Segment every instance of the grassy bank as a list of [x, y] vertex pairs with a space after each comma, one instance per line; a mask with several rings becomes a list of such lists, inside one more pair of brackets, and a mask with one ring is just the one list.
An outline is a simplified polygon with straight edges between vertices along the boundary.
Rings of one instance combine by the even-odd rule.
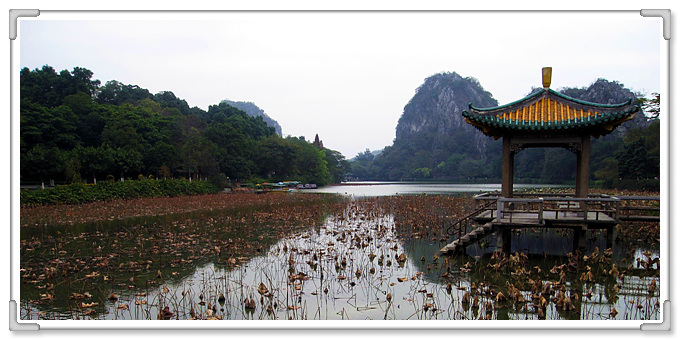
[[251, 215], [257, 215], [256, 211], [261, 210], [259, 214], [267, 215], [271, 219], [279, 219], [288, 215], [278, 211], [275, 215], [268, 215], [267, 211], [274, 208], [281, 209], [285, 207], [300, 206], [326, 201], [330, 196], [326, 195], [306, 194], [302, 195], [286, 194], [267, 194], [263, 195], [227, 193], [216, 193], [189, 196], [163, 197], [146, 197], [126, 199], [115, 199], [107, 201], [99, 201], [80, 204], [66, 204], [22, 206], [20, 211], [21, 227], [60, 225], [69, 225], [105, 221], [124, 220], [132, 218], [148, 216], [158, 216], [194, 213], [207, 216], [218, 215], [224, 213], [229, 214], [232, 210], [247, 211]]
[[59, 204], [78, 204], [116, 199], [150, 197], [172, 197], [184, 195], [210, 194], [219, 192], [220, 188], [207, 181], [190, 181], [182, 179], [165, 179], [163, 180], [135, 180], [112, 182], [107, 181], [94, 184], [81, 184], [61, 185], [52, 189], [38, 190], [21, 190], [20, 201], [22, 207], [27, 206]]

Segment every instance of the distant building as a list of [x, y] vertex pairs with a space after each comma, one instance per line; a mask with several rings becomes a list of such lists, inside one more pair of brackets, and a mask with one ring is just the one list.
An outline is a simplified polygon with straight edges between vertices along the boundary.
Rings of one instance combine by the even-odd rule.
[[319, 138], [318, 133], [317, 135], [316, 133], [314, 142], [312, 144], [317, 147], [321, 149], [323, 149], [324, 148], [323, 143]]

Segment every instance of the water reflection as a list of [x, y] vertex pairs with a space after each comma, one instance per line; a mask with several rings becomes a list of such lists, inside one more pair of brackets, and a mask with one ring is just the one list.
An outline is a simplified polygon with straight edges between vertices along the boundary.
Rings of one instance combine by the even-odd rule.
[[[499, 193], [501, 189], [501, 184], [458, 184], [442, 183], [420, 182], [348, 182], [340, 185], [328, 186], [304, 192], [331, 193], [359, 197], [391, 196], [405, 194], [469, 194], [498, 191]], [[519, 184], [514, 184], [515, 190], [538, 188], [552, 188], [567, 187], [562, 185]]]
[[[277, 233], [281, 238], [265, 244], [255, 256], [238, 258], [201, 256], [209, 246], [190, 254], [176, 250], [175, 256], [153, 261], [173, 261], [169, 269], [153, 271], [155, 263], [139, 263], [133, 266], [128, 262], [142, 262], [131, 254], [142, 251], [150, 245], [127, 246], [116, 253], [131, 257], [120, 261], [122, 272], [131, 277], [125, 284], [108, 285], [88, 286], [85, 280], [60, 286], [54, 295], [73, 298], [73, 293], [86, 291], [99, 297], [83, 301], [75, 311], [70, 303], [59, 307], [56, 303], [41, 305], [26, 301], [40, 301], [38, 297], [22, 297], [21, 318], [186, 319], [237, 319], [264, 320], [268, 319], [325, 320], [343, 319], [364, 320], [440, 319], [445, 320], [492, 319], [659, 319], [659, 287], [653, 260], [659, 254], [645, 249], [629, 249], [619, 246], [610, 255], [604, 250], [603, 235], [590, 234], [587, 252], [590, 258], [557, 256], [571, 249], [571, 236], [558, 231], [516, 233], [514, 243], [517, 253], [503, 258], [494, 253], [495, 243], [492, 237], [484, 246], [469, 247], [467, 254], [451, 258], [437, 256], [443, 241], [418, 236], [396, 227], [395, 217], [375, 199], [347, 201], [345, 206], [328, 217], [321, 225], [309, 227], [291, 235]], [[199, 242], [194, 231], [188, 231], [180, 238], [184, 243]], [[79, 246], [86, 247], [102, 235], [83, 237]], [[181, 231], [183, 227], [178, 224], [167, 230]], [[151, 237], [140, 230], [140, 239]], [[652, 264], [651, 270], [644, 268], [643, 263]], [[211, 235], [207, 227], [202, 235]], [[108, 244], [111, 249], [123, 248]]]

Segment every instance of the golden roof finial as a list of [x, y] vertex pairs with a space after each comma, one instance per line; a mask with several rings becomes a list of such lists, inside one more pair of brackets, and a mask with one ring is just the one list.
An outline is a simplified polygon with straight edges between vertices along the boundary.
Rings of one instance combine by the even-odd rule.
[[543, 87], [546, 89], [550, 88], [551, 82], [552, 67], [543, 67], [542, 70], [542, 77]]

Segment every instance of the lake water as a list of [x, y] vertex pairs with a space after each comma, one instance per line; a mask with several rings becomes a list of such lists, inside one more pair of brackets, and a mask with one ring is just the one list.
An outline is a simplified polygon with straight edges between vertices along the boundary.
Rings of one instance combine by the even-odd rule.
[[[63, 239], [66, 234], [44, 235], [34, 238], [45, 242], [21, 256], [41, 256], [56, 270], [74, 271], [61, 260], [75, 257], [81, 267], [89, 261], [100, 263], [101, 273], [88, 269], [78, 278], [63, 278], [50, 270], [46, 277], [24, 274], [20, 319], [81, 319], [156, 320], [166, 307], [172, 314], [169, 319], [336, 320], [466, 320], [487, 318], [497, 320], [547, 319], [552, 320], [658, 320], [660, 316], [658, 267], [644, 265], [659, 257], [658, 250], [616, 246], [613, 252], [605, 254], [603, 235], [589, 233], [587, 249], [590, 258], [572, 269], [569, 264], [573, 259], [564, 256], [571, 248], [571, 237], [557, 232], [526, 231], [524, 235], [513, 235], [517, 253], [535, 252], [524, 257], [496, 258], [489, 255], [495, 244], [469, 246], [467, 254], [454, 257], [437, 256], [438, 250], [450, 240], [439, 238], [440, 230], [426, 235], [397, 224], [417, 211], [427, 209], [416, 196], [403, 197], [403, 205], [389, 205], [381, 197], [402, 194], [461, 194], [500, 190], [500, 185], [478, 185], [363, 182], [322, 188], [302, 192], [335, 193], [352, 196], [340, 210], [334, 210], [317, 223], [291, 233], [268, 233], [273, 239], [258, 250], [258, 255], [243, 257], [237, 252], [226, 254], [225, 244], [237, 245], [247, 237], [260, 237], [278, 223], [233, 225], [244, 220], [206, 215], [173, 221], [165, 219], [132, 226], [120, 225], [116, 231], [98, 226], [96, 233], [76, 233], [56, 249], [46, 244], [52, 238]], [[110, 255], [96, 247], [98, 240], [111, 240], [116, 245]], [[546, 292], [547, 305], [540, 309], [537, 295]], [[163, 240], [170, 240], [186, 248], [184, 252]], [[252, 236], [241, 235], [245, 226], [254, 231]], [[557, 187], [530, 185], [515, 188]], [[564, 297], [570, 297], [568, 309]], [[219, 237], [226, 242], [214, 242]]]
[[[326, 193], [332, 193], [353, 196], [387, 196], [403, 194], [472, 194], [488, 192], [500, 192], [501, 188], [501, 184], [458, 184], [415, 182], [411, 183], [405, 182], [346, 182], [339, 185], [333, 185], [311, 190], [311, 192]], [[538, 188], [556, 188], [569, 187], [562, 185], [517, 184], [516, 184], [514, 184], [514, 190]]]

